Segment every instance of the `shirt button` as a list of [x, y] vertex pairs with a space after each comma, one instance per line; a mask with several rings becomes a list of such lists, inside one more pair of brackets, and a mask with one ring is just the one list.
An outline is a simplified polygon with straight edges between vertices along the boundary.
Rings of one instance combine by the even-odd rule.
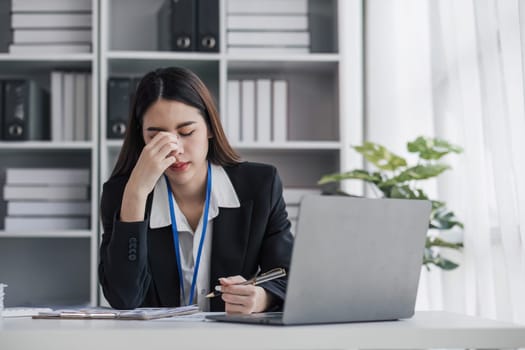
[[136, 256], [135, 254], [132, 254], [128, 255], [128, 260], [130, 261], [134, 261], [136, 260]]

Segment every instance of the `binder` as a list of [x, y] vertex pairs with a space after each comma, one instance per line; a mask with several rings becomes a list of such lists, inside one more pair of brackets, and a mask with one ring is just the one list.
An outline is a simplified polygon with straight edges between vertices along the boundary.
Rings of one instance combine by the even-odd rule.
[[130, 107], [130, 102], [131, 80], [128, 78], [110, 78], [108, 82], [108, 100], [107, 123], [107, 139], [116, 139], [123, 138], [126, 131], [128, 118]]
[[272, 104], [271, 97], [271, 79], [258, 79], [256, 82], [256, 130], [256, 141], [260, 143], [267, 144], [271, 141], [272, 121], [271, 108]]
[[242, 80], [241, 83], [241, 126], [242, 124], [241, 133], [241, 141], [247, 143], [251, 143], [255, 141], [255, 80]]
[[0, 3], [0, 52], [8, 52], [9, 45], [12, 41], [11, 18], [11, 12], [10, 14], [11, 6], [11, 0], [2, 0]]
[[5, 113], [4, 108], [4, 96], [3, 81], [0, 80], [0, 140], [4, 139], [3, 138], [4, 116]]
[[196, 37], [195, 33], [196, 5], [194, 0], [166, 0], [161, 6], [158, 13], [158, 28], [159, 50], [184, 51], [195, 51], [196, 47], [195, 42]]
[[198, 0], [197, 5], [197, 47], [198, 51], [213, 52], [219, 52], [219, 0]]
[[4, 100], [5, 104], [4, 108], [3, 139], [12, 141], [29, 140], [42, 140], [48, 137], [48, 133], [49, 124], [46, 113], [49, 108], [45, 94], [36, 84], [33, 80], [4, 80]]

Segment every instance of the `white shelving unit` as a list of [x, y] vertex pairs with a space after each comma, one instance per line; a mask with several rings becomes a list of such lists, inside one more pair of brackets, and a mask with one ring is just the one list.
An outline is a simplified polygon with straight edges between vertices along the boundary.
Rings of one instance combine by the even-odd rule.
[[[0, 175], [8, 166], [34, 167], [75, 166], [91, 168], [91, 230], [52, 232], [7, 232], [0, 225], [0, 282], [8, 282], [6, 305], [23, 304], [59, 304], [104, 303], [98, 292], [97, 270], [100, 235], [99, 205], [101, 186], [109, 177], [123, 141], [107, 138], [107, 85], [109, 77], [139, 77], [158, 67], [183, 66], [197, 73], [214, 95], [221, 115], [227, 115], [226, 88], [228, 79], [284, 79], [288, 81], [289, 94], [288, 141], [271, 143], [243, 142], [232, 144], [245, 160], [274, 164], [278, 168], [285, 187], [316, 187], [317, 180], [324, 174], [360, 166], [360, 160], [349, 154], [350, 146], [362, 142], [362, 35], [361, 30], [362, 0], [309, 0], [312, 52], [308, 54], [272, 55], [228, 53], [226, 43], [226, 0], [220, 0], [220, 51], [216, 53], [157, 51], [156, 13], [163, 0], [93, 0], [93, 53], [73, 55], [45, 55], [31, 56], [0, 54], [0, 76], [31, 77], [46, 89], [50, 90], [50, 71], [57, 68], [69, 70], [92, 70], [92, 121], [93, 139], [89, 141], [69, 142], [36, 141], [24, 142], [0, 142]], [[5, 203], [0, 203], [0, 219], [5, 215]]]
[[[245, 160], [269, 162], [277, 166], [286, 187], [315, 187], [318, 179], [324, 174], [345, 169], [352, 164], [348, 160], [347, 148], [361, 141], [362, 118], [361, 97], [361, 34], [360, 29], [362, 5], [361, 1], [309, 0], [311, 39], [311, 53], [270, 55], [252, 54], [228, 54], [226, 39], [226, 5], [228, 0], [220, 0], [220, 53], [156, 51], [157, 37], [156, 14], [163, 0], [149, 1], [147, 5], [141, 0], [102, 0], [101, 13], [100, 85], [101, 117], [101, 184], [107, 179], [114, 165], [120, 149], [121, 140], [106, 140], [107, 82], [110, 77], [138, 77], [155, 68], [170, 66], [183, 66], [194, 70], [211, 90], [218, 104], [221, 115], [227, 115], [226, 99], [226, 84], [229, 79], [287, 79], [289, 87], [288, 141], [278, 143], [232, 143]], [[342, 83], [341, 72], [351, 72], [354, 83]], [[347, 133], [346, 125], [355, 125], [359, 131]], [[342, 40], [355, 42], [350, 51]], [[352, 27], [341, 25], [341, 22], [352, 22]], [[342, 66], [356, 64], [353, 70]], [[348, 32], [343, 34], [339, 32], [342, 28]]]
[[[92, 132], [92, 140], [63, 142], [43, 141], [0, 141], [0, 240], [0, 281], [7, 283], [5, 305], [60, 305], [97, 304], [98, 220], [99, 139], [98, 132]], [[89, 230], [48, 230], [6, 231], [4, 225], [4, 218], [6, 214], [6, 203], [3, 199], [3, 186], [5, 182], [5, 170], [12, 167], [31, 168], [72, 167], [90, 169], [91, 182], [90, 189], [91, 213]], [[13, 55], [5, 53], [0, 54], [0, 78], [27, 78], [35, 80], [39, 86], [49, 93], [51, 89], [50, 74], [52, 70], [77, 71], [88, 71], [92, 73], [91, 127], [94, 131], [99, 129], [98, 102], [98, 0], [92, 0], [92, 52], [88, 54], [61, 54]]]

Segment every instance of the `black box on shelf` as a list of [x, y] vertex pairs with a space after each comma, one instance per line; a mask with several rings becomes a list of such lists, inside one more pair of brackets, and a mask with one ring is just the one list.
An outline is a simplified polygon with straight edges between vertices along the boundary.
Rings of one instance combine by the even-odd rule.
[[7, 79], [3, 81], [2, 132], [2, 139], [6, 141], [19, 141], [42, 140], [49, 139], [49, 99], [48, 94], [33, 81], [24, 79]]

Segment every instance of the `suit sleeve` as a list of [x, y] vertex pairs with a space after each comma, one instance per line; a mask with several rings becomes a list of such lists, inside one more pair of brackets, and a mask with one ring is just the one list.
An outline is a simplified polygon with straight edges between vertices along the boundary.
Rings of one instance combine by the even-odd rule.
[[103, 227], [102, 242], [100, 247], [99, 278], [104, 295], [112, 307], [120, 309], [132, 309], [141, 305], [151, 282], [151, 277], [148, 270], [147, 253], [147, 219], [140, 222], [120, 222], [119, 214], [125, 183], [108, 182], [104, 185], [101, 202], [101, 216]]
[[[285, 201], [284, 203], [282, 184], [276, 169], [274, 168], [273, 180], [271, 189], [270, 208], [271, 208], [266, 232], [261, 249], [260, 262], [261, 270], [266, 271], [276, 267], [283, 267], [288, 273], [290, 264], [293, 242], [293, 237], [290, 231], [291, 225], [287, 215]], [[275, 304], [269, 309], [274, 310], [278, 310], [282, 309], [286, 292], [287, 283], [288, 277], [280, 278], [260, 285], [275, 297]]]

